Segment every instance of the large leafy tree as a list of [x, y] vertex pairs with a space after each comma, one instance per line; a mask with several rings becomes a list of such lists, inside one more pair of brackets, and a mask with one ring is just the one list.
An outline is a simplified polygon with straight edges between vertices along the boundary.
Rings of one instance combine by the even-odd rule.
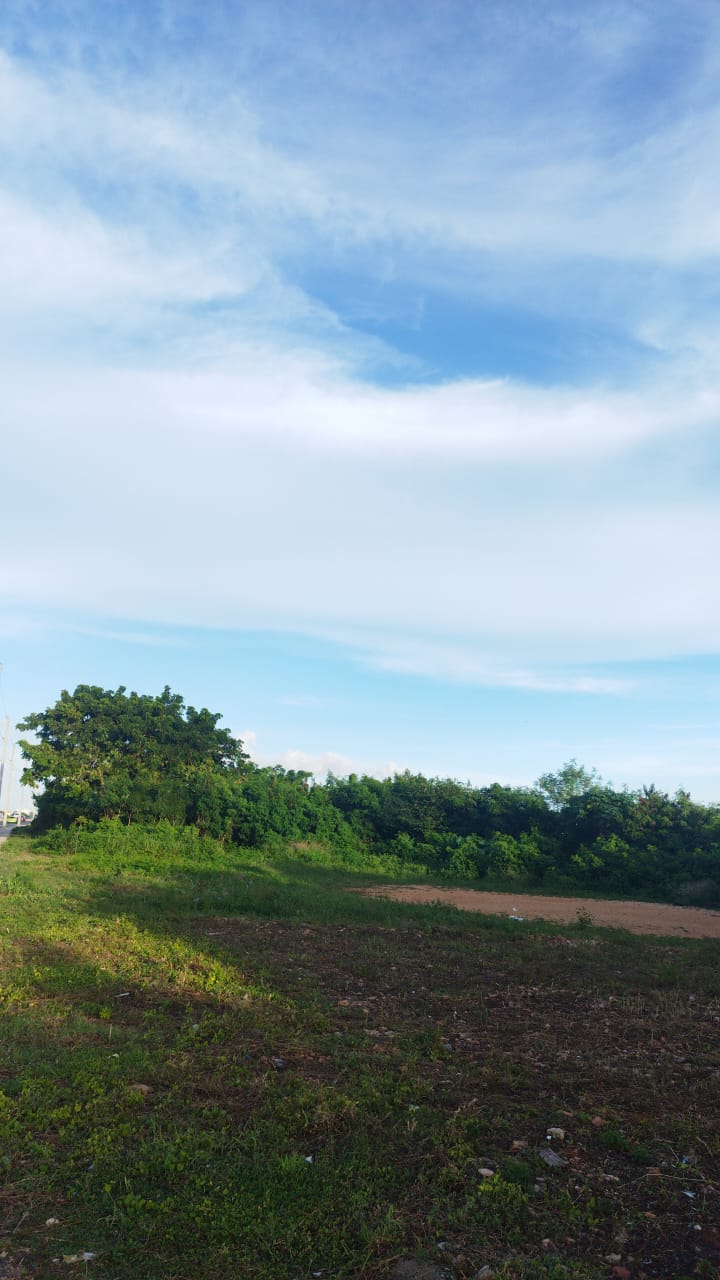
[[82, 684], [72, 693], [63, 691], [55, 705], [25, 718], [17, 727], [35, 738], [20, 741], [27, 765], [22, 783], [43, 788], [38, 801], [38, 825], [43, 827], [83, 817], [93, 820], [105, 816], [144, 820], [163, 817], [183, 822], [198, 773], [238, 771], [247, 757], [240, 742], [219, 726], [220, 715], [185, 705], [182, 697], [165, 688], [158, 697], [127, 692], [123, 685], [114, 691]]

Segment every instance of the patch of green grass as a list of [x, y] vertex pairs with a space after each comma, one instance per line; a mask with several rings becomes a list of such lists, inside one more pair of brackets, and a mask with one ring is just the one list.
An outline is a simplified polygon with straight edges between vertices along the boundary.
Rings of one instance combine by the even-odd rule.
[[646, 1145], [636, 1143], [616, 1129], [609, 1128], [601, 1131], [598, 1138], [599, 1146], [608, 1151], [623, 1153], [638, 1164], [647, 1165], [653, 1165], [653, 1155]]

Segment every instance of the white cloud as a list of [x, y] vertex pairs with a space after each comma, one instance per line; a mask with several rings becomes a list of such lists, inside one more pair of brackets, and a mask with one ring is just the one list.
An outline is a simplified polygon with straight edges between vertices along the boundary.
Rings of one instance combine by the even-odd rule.
[[142, 234], [114, 229], [89, 211], [70, 205], [47, 213], [0, 193], [0, 278], [3, 290], [2, 308], [17, 317], [19, 312], [40, 313], [49, 307], [64, 313], [94, 313], [99, 320], [103, 309], [112, 306], [116, 315], [104, 317], [107, 324], [117, 323], [117, 309], [140, 303], [202, 302], [248, 291], [257, 281], [259, 273], [245, 264], [242, 272], [236, 263], [232, 273], [223, 265], [196, 251], [154, 250]]
[[233, 730], [233, 736], [241, 740], [245, 749], [252, 758], [256, 758], [257, 740], [258, 735], [256, 731], [251, 729], [247, 729], [240, 731]]
[[18, 368], [7, 377], [4, 395], [7, 418], [42, 434], [70, 427], [75, 438], [94, 430], [99, 421], [110, 434], [125, 433], [128, 443], [148, 434], [158, 440], [203, 436], [216, 448], [219, 436], [244, 448], [252, 440], [282, 440], [331, 455], [350, 454], [389, 459], [498, 463], [509, 462], [537, 467], [626, 453], [648, 442], [715, 425], [720, 415], [720, 385], [693, 390], [679, 381], [666, 380], [636, 393], [533, 387], [518, 382], [469, 380], [434, 387], [376, 388], [349, 377], [329, 358], [258, 344], [237, 343], [221, 362], [185, 371], [168, 368], [63, 371], [48, 365], [41, 385]]
[[[720, 518], [714, 498], [681, 491], [671, 499], [618, 488], [615, 474], [596, 477], [565, 469], [547, 479], [523, 468], [517, 477], [463, 461], [438, 474], [434, 461], [415, 462], [410, 485], [407, 460], [385, 462], [305, 449], [292, 441], [241, 434], [215, 437], [179, 426], [142, 397], [94, 398], [88, 385], [86, 401], [49, 399], [31, 406], [18, 398], [15, 418], [39, 461], [24, 484], [5, 489], [3, 596], [22, 612], [43, 604], [139, 620], [227, 626], [276, 626], [328, 634], [342, 631], [367, 650], [368, 628], [384, 635], [433, 636], [440, 650], [420, 644], [387, 653], [383, 659], [494, 682], [601, 687], [587, 663], [714, 650], [720, 628], [720, 602], [711, 585], [720, 550]], [[8, 474], [22, 476], [28, 450], [6, 448]]]
[[292, 748], [282, 753], [277, 762], [287, 769], [305, 771], [317, 777], [322, 777], [331, 772], [339, 776], [345, 776], [353, 771], [353, 763], [350, 758], [340, 753], [329, 751], [314, 753]]
[[503, 664], [502, 659], [460, 644], [437, 644], [385, 637], [374, 645], [360, 650], [364, 662], [377, 669], [411, 675], [420, 675], [447, 682], [547, 693], [565, 693], [599, 695], [618, 695], [631, 692], [635, 683], [627, 679], [563, 669], [532, 669]]
[[[448, 675], [462, 670], [465, 679], [520, 686], [607, 689], [604, 673], [587, 672], [587, 662], [716, 649], [720, 604], [709, 586], [720, 554], [720, 515], [711, 490], [698, 496], [691, 473], [712, 467], [712, 448], [694, 440], [689, 425], [712, 421], [710, 394], [684, 405], [679, 391], [639, 398], [490, 384], [393, 392], [368, 389], [306, 357], [257, 348], [216, 369], [77, 371], [6, 369], [2, 391], [6, 473], [24, 481], [4, 489], [4, 595], [20, 612], [44, 604], [149, 621], [275, 626], [358, 633], [434, 636], [440, 648], [419, 644], [384, 651], [384, 660]], [[655, 445], [674, 443], [667, 456], [640, 455], [629, 478], [624, 471], [629, 440], [638, 445], [653, 433]]]
[[255, 763], [264, 767], [278, 765], [288, 770], [307, 772], [320, 781], [330, 773], [342, 778], [352, 773], [364, 774], [381, 779], [402, 772], [405, 766], [393, 761], [382, 763], [354, 759], [340, 752], [330, 750], [322, 751], [309, 751], [297, 748], [288, 748], [274, 754], [258, 747], [258, 739], [263, 736], [252, 730], [246, 730], [238, 735], [243, 742], [245, 748]]

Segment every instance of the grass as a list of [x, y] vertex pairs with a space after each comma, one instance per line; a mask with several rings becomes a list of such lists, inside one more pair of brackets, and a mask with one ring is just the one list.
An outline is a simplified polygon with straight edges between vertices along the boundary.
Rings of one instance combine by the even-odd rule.
[[[117, 829], [99, 837], [80, 833], [53, 847], [15, 835], [0, 851], [0, 1278], [88, 1275], [98, 1280], [267, 1278], [423, 1276], [469, 1279], [488, 1266], [497, 1280], [590, 1280], [624, 1266], [633, 1277], [717, 1277], [720, 1260], [720, 948], [716, 942], [646, 939], [590, 927], [525, 924], [347, 894], [379, 875], [288, 858], [269, 861], [184, 834]], [[566, 1162], [557, 1168], [544, 1162], [549, 1148]], [[548, 1140], [549, 1126], [566, 1131]]]

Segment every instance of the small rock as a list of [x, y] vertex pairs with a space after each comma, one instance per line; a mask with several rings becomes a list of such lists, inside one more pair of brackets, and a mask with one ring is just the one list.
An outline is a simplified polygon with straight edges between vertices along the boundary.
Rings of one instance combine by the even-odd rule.
[[539, 1152], [540, 1159], [547, 1165], [553, 1168], [562, 1168], [569, 1162], [550, 1148], [542, 1148]]
[[511, 1148], [514, 1151], [519, 1151], [525, 1149], [527, 1146], [527, 1140], [521, 1139], [513, 1140]]
[[610, 1263], [619, 1263], [622, 1259], [622, 1255], [618, 1253], [610, 1253], [605, 1256], [605, 1260]]
[[279, 1071], [285, 1069], [286, 1063], [284, 1059], [280, 1057], [271, 1057], [271, 1063], [274, 1068]]
[[591, 1123], [594, 1127], [601, 1127], [605, 1124], [605, 1120], [601, 1116], [597, 1115], [592, 1118]]
[[565, 1130], [562, 1128], [553, 1126], [548, 1128], [547, 1135], [548, 1140], [553, 1139], [564, 1141], [565, 1137]]
[[151, 1092], [151, 1087], [143, 1083], [133, 1083], [128, 1086], [130, 1092], [142, 1097], [147, 1097]]
[[393, 1280], [446, 1280], [446, 1270], [430, 1262], [411, 1259], [402, 1259], [397, 1264], [392, 1273]]
[[45, 1223], [46, 1227], [52, 1227], [58, 1225], [60, 1220], [55, 1217], [51, 1217], [47, 1219]]
[[479, 1168], [479, 1173], [480, 1177], [485, 1178], [489, 1178], [494, 1176], [495, 1171], [488, 1167], [484, 1166]]
[[473, 1280], [492, 1280], [493, 1274], [491, 1267], [486, 1264], [480, 1268], [480, 1270], [475, 1273]]

